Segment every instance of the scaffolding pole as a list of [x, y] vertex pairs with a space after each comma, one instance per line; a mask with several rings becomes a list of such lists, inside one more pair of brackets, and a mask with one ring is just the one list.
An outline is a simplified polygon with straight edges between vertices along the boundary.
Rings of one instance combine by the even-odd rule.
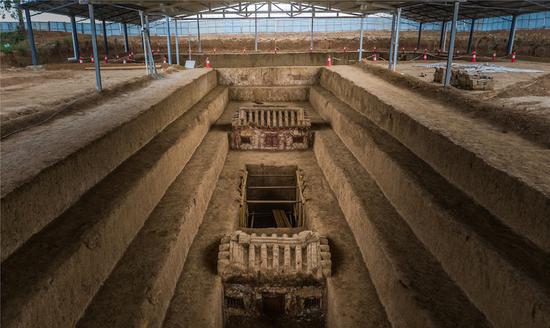
[[102, 91], [102, 85], [100, 69], [100, 61], [98, 57], [98, 53], [97, 36], [93, 4], [88, 4], [88, 8], [91, 27], [92, 38], [92, 42], [94, 61], [96, 81], [96, 87], [97, 91]]
[[449, 48], [447, 60], [447, 64], [445, 73], [444, 82], [444, 86], [447, 87], [450, 85], [452, 66], [454, 51], [456, 32], [460, 1], [455, 1], [454, 3], [453, 18], [451, 28]]
[[37, 51], [35, 43], [33, 30], [32, 25], [31, 17], [29, 9], [25, 9], [25, 15], [27, 28], [28, 38], [29, 45], [31, 49], [32, 63], [34, 66], [38, 65], [38, 58]]
[[146, 38], [145, 28], [146, 29], [145, 23], [145, 19], [143, 11], [139, 11], [141, 26], [142, 42], [144, 58], [146, 69], [147, 74], [149, 74], [148, 55], [147, 53]]

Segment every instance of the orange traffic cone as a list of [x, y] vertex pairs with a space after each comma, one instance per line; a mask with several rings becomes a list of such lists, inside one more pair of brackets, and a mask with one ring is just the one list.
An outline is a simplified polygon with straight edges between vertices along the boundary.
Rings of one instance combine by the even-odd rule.
[[327, 62], [326, 66], [329, 67], [331, 67], [333, 63], [331, 55], [330, 54], [327, 58]]
[[515, 50], [512, 54], [512, 57], [511, 62], [514, 63], [517, 61], [516, 58], [516, 54]]
[[208, 68], [212, 68], [212, 65], [209, 59], [209, 57], [207, 57], [205, 63], [205, 67]]
[[477, 61], [477, 57], [476, 50], [473, 50], [472, 53], [472, 57], [471, 62], [475, 63]]

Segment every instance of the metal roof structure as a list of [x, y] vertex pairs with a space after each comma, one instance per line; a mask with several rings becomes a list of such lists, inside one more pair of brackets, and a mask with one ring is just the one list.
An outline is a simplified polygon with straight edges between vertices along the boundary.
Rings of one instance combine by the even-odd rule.
[[[187, 17], [194, 16], [235, 14], [244, 17], [248, 17], [254, 13], [248, 6], [260, 3], [262, 12], [269, 13], [272, 6], [282, 3], [290, 5], [290, 9], [283, 10], [279, 8], [278, 12], [282, 12], [291, 17], [301, 17], [305, 14], [319, 13], [350, 14], [354, 16], [365, 14], [391, 12], [398, 8], [402, 8], [402, 17], [419, 22], [435, 22], [451, 20], [453, 15], [453, 4], [457, 1], [441, 0], [352, 0], [331, 1], [327, 0], [307, 1], [295, 1], [279, 0], [275, 2], [269, 1], [170, 0], [32, 0], [23, 3], [21, 7], [35, 11], [88, 18], [87, 3], [95, 4], [96, 19], [124, 23], [132, 23], [137, 24], [140, 20], [138, 11], [142, 10], [149, 15], [151, 20], [158, 19], [165, 15], [173, 17]], [[550, 1], [544, 0], [487, 0], [483, 1], [473, 0], [458, 0], [460, 4], [459, 20], [503, 16], [512, 16], [550, 10]]]

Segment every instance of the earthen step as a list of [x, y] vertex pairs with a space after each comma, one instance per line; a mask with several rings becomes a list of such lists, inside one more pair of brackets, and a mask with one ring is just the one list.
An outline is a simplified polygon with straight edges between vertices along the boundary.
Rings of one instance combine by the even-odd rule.
[[503, 132], [499, 127], [455, 109], [451, 105], [418, 95], [412, 90], [397, 86], [356, 67], [346, 66], [340, 66], [329, 69], [321, 68], [320, 84], [354, 109], [369, 119], [377, 126], [388, 133], [434, 169], [438, 173], [496, 216], [499, 220], [519, 234], [535, 243], [546, 252], [550, 252], [550, 176], [542, 172], [550, 172], [550, 150], [527, 140], [516, 134]]
[[[374, 178], [380, 189], [430, 253], [434, 255], [447, 273], [465, 292], [471, 300], [487, 317], [493, 325], [501, 327], [546, 327], [550, 319], [550, 256], [535, 245], [506, 227], [486, 210], [477, 204], [448, 182], [413, 153], [366, 118], [339, 100], [328, 91], [318, 87], [312, 89], [311, 103], [320, 115], [332, 124], [332, 128], [359, 162]], [[318, 134], [316, 143], [322, 138], [322, 134]]]
[[404, 327], [489, 327], [490, 325], [485, 318], [445, 273], [435, 258], [428, 252], [409, 227], [387, 200], [374, 181], [331, 130], [317, 131], [314, 151], [327, 180], [333, 190], [353, 232], [382, 302], [393, 326]]
[[228, 148], [227, 135], [223, 132], [214, 131], [208, 134], [178, 177], [170, 187], [111, 274], [86, 310], [84, 317], [78, 322], [77, 327], [159, 327], [162, 322], [178, 278], [181, 272], [190, 246], [201, 223], [211, 196], [215, 189], [218, 177], [223, 167]]
[[[359, 260], [361, 256], [352, 234], [338, 205], [311, 151], [298, 152], [229, 152], [223, 169], [203, 222], [190, 249], [183, 271], [178, 283], [163, 325], [164, 328], [181, 327], [221, 327], [223, 320], [222, 314], [223, 294], [221, 280], [216, 273], [217, 251], [220, 240], [224, 234], [236, 230], [239, 205], [237, 192], [240, 181], [238, 172], [247, 164], [284, 165], [297, 165], [304, 173], [308, 187], [305, 191], [316, 190], [306, 195], [308, 202], [306, 207], [308, 218], [308, 228], [327, 236], [331, 245], [333, 264], [333, 275], [327, 282], [327, 327], [336, 328], [343, 327], [382, 328], [391, 327], [363, 262]], [[255, 327], [264, 327], [259, 321]]]
[[1, 174], [2, 193], [1, 206], [1, 261], [5, 260], [26, 241], [75, 203], [81, 196], [152, 139], [160, 131], [188, 110], [216, 86], [216, 73], [205, 70], [197, 70], [170, 74], [164, 78], [153, 82], [144, 89], [134, 90], [117, 96], [97, 106], [59, 118], [46, 124], [35, 127], [2, 141]]
[[210, 126], [221, 114], [228, 101], [227, 89], [219, 86], [190, 110], [170, 125], [137, 153], [130, 158], [88, 192], [72, 207], [29, 241], [2, 264], [2, 327], [60, 327], [73, 326], [82, 315], [85, 308], [109, 274], [169, 186], [179, 174], [208, 131]]

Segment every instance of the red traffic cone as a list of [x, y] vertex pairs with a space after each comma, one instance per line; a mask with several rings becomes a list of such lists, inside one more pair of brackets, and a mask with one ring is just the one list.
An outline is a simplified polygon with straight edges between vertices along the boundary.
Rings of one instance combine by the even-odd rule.
[[477, 62], [477, 57], [476, 50], [473, 50], [472, 53], [471, 63], [472, 62], [474, 63]]
[[209, 57], [207, 57], [205, 63], [205, 67], [208, 68], [212, 68], [212, 65], [209, 59]]
[[516, 52], [514, 52], [516, 51], [512, 52], [512, 57], [511, 62], [514, 63], [517, 61], [516, 58]]
[[327, 62], [326, 65], [327, 67], [331, 67], [333, 63], [331, 55], [330, 54], [327, 58]]
[[95, 60], [93, 55], [92, 54], [90, 58], [91, 62], [91, 63], [95, 63]]
[[428, 59], [427, 54], [427, 49], [424, 49], [423, 59], [426, 64], [427, 61], [427, 57]]
[[497, 55], [496, 52], [493, 52], [492, 57], [492, 61], [495, 62], [496, 60]]
[[79, 63], [82, 64], [84, 63], [84, 60], [82, 56], [80, 56], [79, 59]]

